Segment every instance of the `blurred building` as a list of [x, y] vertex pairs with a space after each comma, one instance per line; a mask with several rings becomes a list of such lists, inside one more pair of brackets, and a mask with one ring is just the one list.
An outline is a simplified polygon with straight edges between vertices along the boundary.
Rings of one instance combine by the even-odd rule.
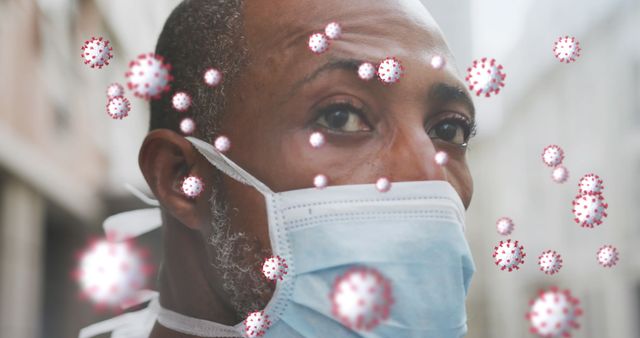
[[[125, 181], [141, 187], [143, 180], [137, 165], [137, 152], [148, 127], [148, 106], [144, 101], [132, 99], [132, 111], [126, 120], [112, 120], [106, 114], [106, 86], [113, 82], [123, 83], [128, 61], [140, 53], [153, 51], [162, 24], [177, 1], [124, 1], [8, 0], [0, 2], [0, 330], [0, 336], [18, 338], [47, 337], [74, 337], [82, 326], [113, 314], [96, 312], [87, 302], [79, 300], [77, 287], [71, 277], [77, 254], [86, 244], [90, 235], [99, 236], [102, 219], [111, 212], [137, 207], [136, 202], [124, 193], [122, 186]], [[93, 36], [105, 36], [115, 48], [113, 62], [103, 70], [91, 69], [83, 64], [80, 56], [82, 43]]]
[[[637, 249], [640, 245], [640, 211], [638, 207], [640, 160], [640, 1], [575, 2], [523, 1], [509, 4], [491, 0], [473, 5], [473, 57], [494, 56], [505, 68], [507, 75], [505, 88], [500, 94], [489, 99], [478, 98], [480, 132], [477, 142], [471, 145], [469, 160], [475, 183], [475, 191], [468, 215], [468, 232], [478, 268], [470, 293], [470, 337], [528, 337], [528, 322], [523, 319], [530, 300], [536, 297], [538, 290], [554, 285], [569, 290], [582, 301], [584, 315], [578, 320], [582, 327], [573, 337], [588, 338], [640, 338], [640, 261]], [[577, 193], [579, 177], [592, 171], [604, 179], [604, 196], [609, 205], [604, 223], [594, 229], [585, 229], [574, 223], [571, 202]], [[495, 221], [502, 216], [510, 216], [517, 226], [511, 237], [524, 245], [527, 257], [521, 270], [510, 273], [498, 270], [491, 258], [493, 248], [502, 238], [495, 232]], [[551, 169], [542, 164], [541, 155], [544, 147], [551, 144], [561, 145], [566, 154], [564, 165], [570, 170], [570, 178], [564, 185], [551, 181]], [[559, 36], [575, 36], [580, 42], [583, 54], [574, 64], [562, 64], [552, 56], [552, 44]], [[564, 266], [558, 275], [548, 276], [537, 269], [538, 255], [549, 249], [558, 251], [564, 259]], [[612, 244], [619, 249], [621, 257], [617, 267], [606, 269], [596, 263], [596, 252], [603, 244]]]
[[[468, 301], [469, 338], [530, 337], [524, 314], [538, 289], [554, 285], [572, 290], [583, 302], [582, 328], [574, 337], [640, 338], [640, 263], [634, 251], [640, 244], [640, 213], [636, 202], [640, 189], [636, 174], [640, 172], [640, 6], [637, 0], [611, 0], [604, 2], [559, 2], [524, 0], [516, 2], [423, 0], [439, 23], [457, 59], [461, 72], [477, 57], [494, 57], [503, 65], [508, 76], [503, 92], [489, 99], [477, 98], [480, 130], [468, 153], [476, 190], [469, 210], [467, 231], [478, 268]], [[112, 120], [105, 114], [105, 89], [111, 82], [123, 82], [127, 63], [138, 54], [152, 51], [164, 20], [179, 0], [37, 0], [2, 0], [0, 10], [0, 336], [16, 338], [59, 338], [76, 336], [79, 328], [112, 314], [95, 312], [91, 305], [77, 299], [78, 290], [70, 275], [78, 253], [91, 235], [100, 235], [100, 222], [111, 213], [141, 206], [121, 188], [124, 182], [145, 188], [137, 163], [137, 153], [148, 126], [148, 104], [132, 97], [132, 113], [124, 120]], [[597, 229], [582, 229], [572, 221], [571, 205], [580, 175], [593, 171], [604, 178], [609, 217]], [[524, 243], [527, 259], [521, 271], [509, 273], [496, 270], [491, 258], [493, 246], [501, 239], [495, 231], [495, 219], [508, 215], [517, 223], [513, 238]], [[79, 46], [91, 36], [105, 36], [114, 47], [113, 63], [100, 71], [82, 65]], [[548, 143], [563, 146], [571, 179], [565, 184], [555, 184], [539, 156]], [[578, 37], [584, 50], [577, 63], [560, 64], [550, 52], [553, 41], [564, 34]], [[562, 253], [565, 264], [559, 275], [547, 276], [536, 269], [537, 256], [548, 248]], [[594, 252], [603, 244], [615, 244], [621, 252], [621, 262], [610, 270], [597, 265]], [[157, 238], [148, 238], [146, 243], [152, 247]]]

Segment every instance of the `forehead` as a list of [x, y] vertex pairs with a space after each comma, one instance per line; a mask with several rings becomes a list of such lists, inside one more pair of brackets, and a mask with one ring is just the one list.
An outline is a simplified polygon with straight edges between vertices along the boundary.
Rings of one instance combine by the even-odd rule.
[[449, 56], [449, 51], [435, 21], [419, 0], [280, 0], [248, 1], [245, 6], [245, 31], [252, 55], [254, 60], [273, 58], [278, 56], [280, 63], [299, 62], [311, 58], [306, 47], [309, 36], [316, 32], [322, 32], [326, 24], [333, 21], [338, 22], [343, 28], [343, 35], [339, 40], [333, 41], [330, 50], [324, 54], [377, 61], [392, 55], [399, 58], [414, 58], [420, 55], [425, 58], [433, 54]]

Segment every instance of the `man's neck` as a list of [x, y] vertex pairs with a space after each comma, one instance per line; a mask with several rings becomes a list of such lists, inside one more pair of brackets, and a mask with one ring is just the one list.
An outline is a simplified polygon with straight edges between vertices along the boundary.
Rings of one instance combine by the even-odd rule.
[[[163, 261], [160, 271], [159, 285], [160, 293], [160, 303], [162, 307], [189, 317], [207, 320], [226, 325], [235, 325], [239, 321], [234, 314], [225, 304], [219, 295], [209, 283], [214, 278], [205, 247], [206, 243], [199, 232], [188, 228], [163, 212], [163, 236], [164, 246]], [[189, 338], [194, 336], [177, 333], [156, 323], [149, 338], [166, 338], [170, 337]]]

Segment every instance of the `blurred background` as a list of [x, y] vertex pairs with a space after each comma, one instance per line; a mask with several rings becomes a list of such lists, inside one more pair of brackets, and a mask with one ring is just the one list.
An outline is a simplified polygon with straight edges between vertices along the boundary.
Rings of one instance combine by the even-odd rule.
[[[462, 73], [476, 58], [493, 57], [504, 66], [507, 76], [504, 91], [491, 98], [477, 98], [479, 130], [467, 154], [476, 189], [467, 216], [467, 233], [477, 266], [468, 301], [469, 338], [531, 337], [524, 315], [539, 289], [556, 285], [570, 290], [583, 304], [582, 328], [573, 334], [579, 338], [640, 338], [640, 89], [640, 0], [577, 1], [525, 0], [504, 1], [498, 0], [424, 0], [447, 37]], [[77, 254], [92, 236], [101, 235], [101, 221], [110, 214], [144, 206], [122, 188], [126, 182], [146, 191], [147, 187], [137, 166], [137, 153], [148, 126], [148, 103], [132, 97], [132, 111], [125, 120], [113, 120], [105, 114], [105, 89], [110, 83], [123, 81], [128, 61], [141, 53], [153, 51], [162, 24], [178, 0], [0, 0], [0, 338], [64, 338], [77, 336], [78, 329], [114, 314], [98, 311], [78, 297], [78, 287], [71, 277]], [[583, 229], [572, 221], [571, 204], [580, 177], [592, 171], [603, 178], [609, 217], [596, 229]], [[528, 257], [520, 271], [509, 273], [497, 270], [491, 257], [493, 248], [502, 237], [495, 232], [495, 221], [502, 216], [512, 217], [517, 227], [511, 237], [522, 242]], [[81, 63], [80, 46], [92, 36], [105, 36], [113, 45], [114, 57], [107, 69], [93, 70]], [[549, 144], [559, 144], [567, 153], [564, 162], [571, 174], [566, 184], [552, 182], [550, 168], [543, 166], [540, 153]], [[551, 47], [558, 36], [576, 36], [584, 52], [575, 64], [562, 64], [554, 58]], [[558, 275], [548, 276], [537, 270], [537, 255], [550, 248], [563, 255], [564, 267]], [[605, 243], [618, 247], [622, 259], [615, 268], [605, 269], [596, 263], [596, 250]], [[150, 247], [155, 260], [159, 254], [159, 233], [142, 236], [142, 245]]]

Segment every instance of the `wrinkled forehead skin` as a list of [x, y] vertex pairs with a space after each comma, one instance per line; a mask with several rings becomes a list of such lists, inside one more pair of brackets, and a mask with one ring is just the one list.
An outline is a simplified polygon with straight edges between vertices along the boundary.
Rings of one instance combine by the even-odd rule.
[[[457, 77], [451, 54], [436, 22], [419, 0], [280, 0], [258, 1], [252, 0], [245, 3], [245, 32], [250, 50], [251, 62], [252, 76], [258, 76], [262, 73], [284, 86], [291, 85], [292, 74], [304, 75], [306, 70], [334, 58], [361, 59], [375, 63], [387, 57], [395, 57], [402, 61], [410, 60], [428, 63], [435, 54], [443, 56], [448, 60], [446, 71], [452, 76]], [[337, 21], [342, 27], [343, 33], [340, 39], [331, 41], [330, 50], [319, 56], [313, 55], [306, 47], [310, 35], [317, 32], [322, 32], [327, 23]]]

